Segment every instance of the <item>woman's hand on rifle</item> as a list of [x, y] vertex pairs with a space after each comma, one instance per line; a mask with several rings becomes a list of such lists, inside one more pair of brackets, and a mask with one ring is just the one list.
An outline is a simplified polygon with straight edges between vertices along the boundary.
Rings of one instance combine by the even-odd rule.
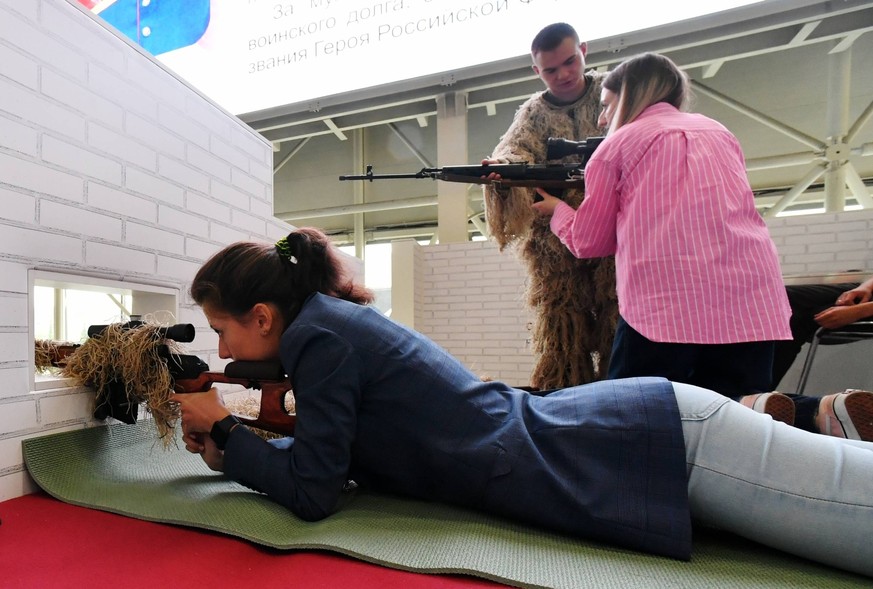
[[551, 216], [554, 212], [555, 208], [563, 201], [545, 191], [543, 188], [536, 188], [536, 191], [539, 196], [532, 205], [532, 208], [538, 213], [545, 216]]
[[183, 440], [188, 451], [200, 454], [206, 464], [213, 470], [223, 471], [223, 452], [219, 450], [210, 436], [210, 432], [214, 424], [232, 413], [224, 405], [217, 389], [212, 388], [208, 391], [204, 392], [177, 394], [172, 395], [170, 400], [179, 404], [182, 426]]

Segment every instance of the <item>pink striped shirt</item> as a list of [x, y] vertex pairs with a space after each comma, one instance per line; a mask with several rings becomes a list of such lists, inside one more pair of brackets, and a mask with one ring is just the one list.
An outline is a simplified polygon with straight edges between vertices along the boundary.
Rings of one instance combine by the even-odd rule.
[[735, 137], [721, 124], [700, 114], [683, 113], [664, 102], [648, 107], [635, 121], [617, 130], [597, 149], [585, 168], [586, 197], [577, 211], [562, 202], [551, 219], [551, 229], [577, 258], [589, 258], [615, 254], [619, 311], [628, 324], [651, 341], [711, 344], [790, 339], [790, 313], [776, 250], [767, 228], [754, 206], [754, 198], [747, 178], [742, 151]]

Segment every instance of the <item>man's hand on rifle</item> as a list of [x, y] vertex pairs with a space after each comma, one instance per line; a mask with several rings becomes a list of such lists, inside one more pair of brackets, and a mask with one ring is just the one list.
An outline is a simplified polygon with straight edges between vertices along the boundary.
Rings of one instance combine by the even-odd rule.
[[[501, 180], [500, 174], [494, 172], [482, 177], [490, 181], [497, 181]], [[498, 159], [490, 159], [486, 158], [481, 161], [481, 165], [486, 166], [493, 165], [501, 163]]]
[[556, 207], [563, 201], [545, 191], [543, 188], [536, 188], [535, 190], [542, 199], [532, 204], [532, 208], [538, 213], [545, 216], [552, 216]]

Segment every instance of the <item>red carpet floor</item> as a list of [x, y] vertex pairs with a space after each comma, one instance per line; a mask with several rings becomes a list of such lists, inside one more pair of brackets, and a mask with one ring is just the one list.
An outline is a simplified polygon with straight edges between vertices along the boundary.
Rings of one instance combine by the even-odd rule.
[[474, 577], [421, 574], [391, 569], [324, 551], [280, 551], [264, 548], [235, 538], [200, 530], [149, 522], [67, 504], [40, 493], [0, 502], [0, 585], [3, 589], [90, 588], [156, 589], [160, 587], [262, 588], [279, 587], [283, 588], [428, 589], [493, 589], [504, 586]]

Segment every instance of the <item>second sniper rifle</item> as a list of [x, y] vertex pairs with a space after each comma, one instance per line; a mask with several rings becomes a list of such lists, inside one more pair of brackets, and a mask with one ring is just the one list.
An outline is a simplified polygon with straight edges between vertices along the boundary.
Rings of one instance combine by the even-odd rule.
[[[533, 187], [565, 189], [570, 188], [582, 188], [584, 184], [584, 168], [589, 158], [605, 137], [591, 137], [583, 141], [573, 141], [557, 138], [549, 138], [547, 144], [547, 160], [556, 160], [571, 156], [577, 156], [580, 161], [572, 163], [556, 164], [531, 164], [526, 162], [505, 164], [447, 166], [436, 168], [423, 168], [416, 173], [402, 174], [374, 174], [372, 165], [366, 166], [366, 173], [362, 175], [343, 175], [338, 177], [340, 181], [354, 180], [413, 179], [429, 178], [442, 181], [484, 184], [492, 184], [502, 187]], [[490, 180], [486, 177], [492, 173], [500, 174], [500, 180]]]

